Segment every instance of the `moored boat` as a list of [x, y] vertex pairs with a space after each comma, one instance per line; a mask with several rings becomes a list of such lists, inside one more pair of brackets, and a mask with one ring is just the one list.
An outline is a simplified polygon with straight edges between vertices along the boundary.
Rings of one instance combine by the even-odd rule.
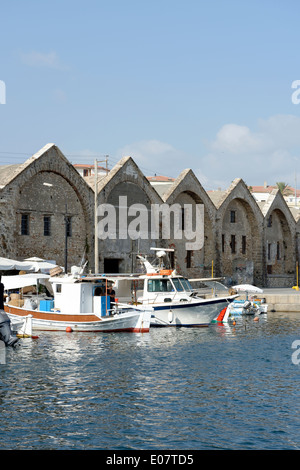
[[[53, 297], [48, 296], [41, 298], [36, 295], [24, 296], [19, 306], [8, 300], [3, 308], [13, 322], [27, 315], [32, 315], [32, 328], [40, 330], [61, 331], [110, 332], [119, 332], [123, 331], [134, 332], [148, 332], [150, 327], [151, 307], [145, 308], [141, 306], [111, 304], [111, 300], [107, 293], [107, 280], [100, 277], [87, 278], [78, 274], [78, 271], [71, 274], [54, 277], [48, 277], [49, 282], [52, 286], [53, 292]], [[24, 277], [20, 275], [15, 278], [15, 289], [18, 282], [24, 285]], [[27, 282], [39, 284], [39, 275], [35, 275], [36, 281], [32, 278]]]
[[[232, 286], [233, 291], [244, 293], [246, 294], [246, 299], [234, 299], [234, 301], [229, 304], [227, 308], [222, 310], [216, 318], [215, 321], [224, 323], [228, 322], [228, 320], [236, 318], [240, 316], [249, 315], [253, 315], [257, 316], [262, 314], [266, 314], [268, 310], [268, 306], [265, 302], [265, 298], [258, 298], [256, 294], [262, 294], [263, 290], [255, 286], [247, 284], [240, 285]], [[249, 296], [250, 293], [253, 296]]]
[[[179, 275], [175, 269], [168, 269], [160, 262], [158, 266], [153, 265], [145, 258], [139, 255], [138, 256], [145, 266], [147, 273], [136, 276], [131, 276], [122, 277], [121, 275], [108, 278], [115, 281], [114, 287], [117, 297], [128, 301], [130, 293], [130, 282], [142, 282], [142, 290], [134, 295], [133, 303], [144, 306], [150, 306], [154, 309], [151, 318], [151, 326], [160, 327], [177, 327], [181, 326], [188, 327], [204, 327], [208, 326], [224, 307], [227, 307], [229, 303], [235, 299], [238, 295], [231, 295], [227, 294], [219, 296], [212, 295], [208, 298], [201, 297], [197, 290], [193, 289], [189, 280], [183, 276]], [[157, 254], [160, 260], [166, 256], [166, 252], [162, 249]], [[204, 283], [217, 281], [215, 279], [196, 279]], [[128, 284], [126, 293], [126, 281]]]

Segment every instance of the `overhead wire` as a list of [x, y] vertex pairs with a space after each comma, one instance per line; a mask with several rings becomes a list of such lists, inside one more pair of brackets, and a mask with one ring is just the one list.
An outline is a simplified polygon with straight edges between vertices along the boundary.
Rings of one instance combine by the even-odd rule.
[[[18, 152], [4, 151], [0, 151], [0, 165], [6, 165], [11, 164], [11, 159], [15, 160], [21, 160], [15, 163], [22, 163], [25, 161], [20, 159], [20, 156], [27, 156], [28, 159], [32, 155], [36, 152]], [[107, 158], [108, 169], [112, 168], [120, 159], [113, 158], [109, 155], [105, 154], [99, 154], [93, 154], [84, 155], [80, 154], [64, 154], [68, 158], [81, 158], [85, 160], [88, 158], [99, 158], [103, 159]], [[148, 172], [149, 175], [161, 174], [157, 171], [138, 165], [139, 168], [144, 172]], [[109, 162], [111, 162], [114, 164], [110, 168]], [[4, 156], [9, 156], [9, 158], [5, 158]]]

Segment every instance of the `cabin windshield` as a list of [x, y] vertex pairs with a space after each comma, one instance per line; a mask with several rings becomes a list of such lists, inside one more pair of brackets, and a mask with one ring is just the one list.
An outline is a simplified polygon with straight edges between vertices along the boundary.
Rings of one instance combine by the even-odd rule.
[[185, 291], [190, 292], [192, 291], [192, 287], [187, 278], [173, 278], [171, 279], [152, 279], [148, 280], [148, 292], [181, 292]]
[[184, 290], [184, 289], [179, 279], [180, 278], [172, 278], [172, 281], [177, 291], [180, 292]]
[[152, 280], [148, 280], [148, 292], [170, 292], [174, 291], [174, 286], [173, 288], [172, 284], [169, 279], [150, 279]]
[[184, 278], [180, 278], [180, 281], [186, 291], [191, 291], [193, 290], [191, 285], [188, 279]]

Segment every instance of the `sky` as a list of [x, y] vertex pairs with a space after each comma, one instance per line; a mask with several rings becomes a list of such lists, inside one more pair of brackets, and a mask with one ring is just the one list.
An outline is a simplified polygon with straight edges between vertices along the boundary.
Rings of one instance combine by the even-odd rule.
[[108, 165], [111, 169], [122, 157], [130, 155], [146, 176], [163, 175], [176, 178], [184, 169], [191, 168], [205, 189], [226, 189], [234, 178], [241, 178], [250, 186], [268, 184], [272, 185], [279, 181], [300, 187], [300, 29], [299, 25], [300, 3], [296, 0], [254, 0], [248, 1], [226, 0], [71, 0], [0, 0], [0, 165], [23, 162], [46, 144], [54, 142], [72, 163], [94, 164], [96, 158], [100, 163], [108, 154]]

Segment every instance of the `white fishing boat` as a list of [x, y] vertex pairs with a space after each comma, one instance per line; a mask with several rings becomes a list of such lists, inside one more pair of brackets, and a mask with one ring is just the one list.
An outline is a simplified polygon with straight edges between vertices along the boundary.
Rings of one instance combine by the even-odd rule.
[[22, 290], [25, 286], [45, 284], [47, 280], [52, 287], [53, 297], [49, 295], [27, 294], [15, 294], [19, 297], [12, 300], [10, 296], [3, 307], [13, 323], [22, 317], [32, 315], [32, 329], [36, 330], [102, 332], [119, 332], [123, 331], [134, 332], [149, 332], [152, 307], [128, 305], [118, 305], [112, 302], [107, 293], [108, 280], [101, 276], [86, 277], [81, 275], [75, 268], [71, 274], [55, 277], [39, 274], [31, 275], [8, 276], [10, 289], [5, 286], [6, 278], [1, 278], [6, 290]]
[[[192, 288], [190, 280], [178, 274], [175, 269], [165, 269], [161, 261], [166, 257], [166, 250], [159, 250], [157, 254], [159, 261], [158, 267], [152, 264], [145, 258], [139, 255], [138, 256], [143, 263], [146, 269], [146, 274], [128, 276], [108, 276], [108, 279], [114, 281], [114, 289], [119, 300], [127, 302], [131, 300], [134, 305], [149, 306], [153, 307], [153, 312], [151, 316], [151, 326], [161, 327], [180, 326], [200, 327], [209, 325], [220, 312], [225, 307], [238, 296], [226, 294], [219, 296], [212, 295], [208, 298], [200, 297], [198, 291]], [[132, 295], [132, 283], [138, 284], [142, 283], [141, 290], [135, 289]], [[196, 279], [204, 283], [216, 281], [218, 279]]]

